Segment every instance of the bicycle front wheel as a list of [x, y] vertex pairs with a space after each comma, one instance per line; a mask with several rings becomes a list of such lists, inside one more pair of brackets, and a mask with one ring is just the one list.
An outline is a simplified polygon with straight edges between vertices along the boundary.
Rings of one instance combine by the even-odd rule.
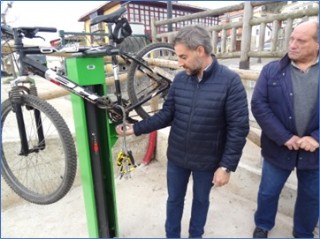
[[[143, 60], [144, 64], [153, 69], [160, 68], [161, 72], [165, 72], [168, 77], [173, 78], [179, 68], [177, 64], [177, 57], [174, 50], [173, 46], [167, 43], [154, 43], [147, 46], [137, 53], [136, 58], [139, 60]], [[148, 77], [148, 75], [143, 73], [144, 66], [135, 61], [133, 61], [130, 66], [128, 73], [128, 81], [127, 83], [128, 93], [131, 104], [135, 104], [140, 102], [140, 100], [145, 98], [149, 95], [152, 95], [154, 91], [154, 88], [159, 86], [155, 82]], [[144, 119], [154, 114], [160, 110], [167, 94], [168, 89], [160, 94], [157, 97], [153, 97], [150, 101], [148, 101], [134, 109], [140, 117]]]
[[[70, 189], [73, 183], [76, 174], [77, 160], [75, 147], [73, 138], [66, 123], [58, 112], [47, 102], [37, 97], [30, 95], [23, 95], [21, 98], [21, 106], [29, 150], [27, 154], [22, 155], [22, 150], [16, 116], [9, 98], [2, 103], [2, 162], [2, 175], [4, 179], [14, 192], [27, 201], [38, 204], [50, 204], [55, 202], [62, 198]], [[34, 114], [36, 109], [40, 112], [40, 118]], [[39, 128], [42, 128], [43, 135], [39, 136]]]

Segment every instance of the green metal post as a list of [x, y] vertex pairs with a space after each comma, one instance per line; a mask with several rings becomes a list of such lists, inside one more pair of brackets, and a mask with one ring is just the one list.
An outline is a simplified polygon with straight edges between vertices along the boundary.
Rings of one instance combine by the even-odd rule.
[[[76, 140], [78, 152], [78, 156], [80, 161], [81, 176], [85, 203], [89, 237], [95, 238], [106, 237], [118, 237], [118, 227], [114, 181], [114, 175], [111, 149], [116, 140], [115, 132], [113, 125], [109, 123], [108, 119], [107, 112], [84, 100], [80, 96], [71, 95], [76, 132]], [[89, 88], [100, 95], [105, 95], [106, 89], [104, 67], [104, 59], [101, 57], [84, 57], [82, 58], [72, 58], [66, 59], [66, 64], [69, 78], [79, 85]]]

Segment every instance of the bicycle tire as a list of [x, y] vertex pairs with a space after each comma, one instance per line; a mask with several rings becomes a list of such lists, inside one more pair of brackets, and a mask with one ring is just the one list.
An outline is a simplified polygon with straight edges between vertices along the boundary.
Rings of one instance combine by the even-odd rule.
[[[128, 73], [127, 89], [129, 98], [131, 104], [136, 104], [142, 98], [151, 93], [146, 90], [151, 87], [150, 80], [147, 75], [141, 75], [139, 68], [144, 67], [138, 63], [133, 61], [130, 66]], [[168, 43], [153, 43], [148, 45], [142, 49], [136, 54], [135, 58], [139, 59], [143, 59], [145, 64], [152, 68], [155, 66], [148, 65], [148, 58], [166, 59], [172, 61], [177, 61], [177, 57], [175, 53], [174, 49], [172, 45]], [[147, 118], [159, 111], [161, 108], [167, 93], [167, 90], [159, 95], [156, 103], [149, 101], [135, 108], [136, 113], [143, 119]], [[177, 66], [163, 65], [160, 67], [168, 73], [169, 71], [172, 75], [176, 74]], [[152, 109], [151, 108], [151, 104], [157, 105]]]
[[34, 113], [32, 109], [36, 109], [40, 111], [42, 124], [45, 137], [45, 148], [36, 152], [30, 153], [26, 156], [18, 155], [22, 145], [18, 142], [19, 134], [15, 113], [13, 111], [11, 102], [8, 98], [2, 104], [1, 118], [2, 122], [1, 128], [2, 138], [2, 159], [1, 161], [3, 178], [15, 193], [24, 199], [32, 203], [45, 205], [55, 203], [67, 194], [71, 187], [75, 179], [77, 164], [76, 150], [73, 138], [67, 125], [59, 113], [47, 102], [35, 96], [29, 95], [22, 95], [21, 98], [24, 121], [26, 126], [28, 141], [30, 148], [35, 145], [39, 144], [36, 133], [34, 124]]

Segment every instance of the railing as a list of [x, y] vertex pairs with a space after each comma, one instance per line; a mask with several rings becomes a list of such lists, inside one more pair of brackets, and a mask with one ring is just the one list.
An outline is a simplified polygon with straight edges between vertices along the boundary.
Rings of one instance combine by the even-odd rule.
[[[298, 10], [282, 14], [276, 14], [271, 16], [259, 17], [258, 18], [254, 17], [254, 8], [276, 2], [263, 2], [245, 2], [232, 6], [211, 10], [209, 10], [177, 18], [158, 21], [152, 21], [152, 39], [164, 42], [162, 41], [172, 42], [173, 39], [177, 32], [157, 33], [157, 28], [164, 25], [213, 16], [220, 15], [231, 12], [243, 10], [243, 16], [242, 21], [208, 27], [207, 30], [212, 33], [212, 45], [217, 58], [240, 58], [239, 67], [241, 69], [250, 69], [249, 61], [250, 57], [273, 58], [280, 58], [285, 54], [295, 19], [301, 19], [305, 17], [318, 16], [319, 12], [319, 6], [310, 9]], [[263, 51], [265, 39], [265, 30], [268, 24], [272, 23], [271, 51], [269, 52]], [[260, 26], [259, 37], [259, 45], [256, 50], [252, 50], [252, 26]], [[240, 51], [236, 51], [237, 30], [241, 30], [241, 47]], [[231, 30], [229, 52], [227, 52], [227, 32]], [[279, 27], [281, 25], [286, 27], [283, 28], [284, 36], [281, 41], [279, 34], [280, 32]], [[218, 37], [220, 33], [221, 39], [221, 51], [217, 52], [218, 46]], [[277, 46], [283, 46], [282, 49], [277, 49]]]

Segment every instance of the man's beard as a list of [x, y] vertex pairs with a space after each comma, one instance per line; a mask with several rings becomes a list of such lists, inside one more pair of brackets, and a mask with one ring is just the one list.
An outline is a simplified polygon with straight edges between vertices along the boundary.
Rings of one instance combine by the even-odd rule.
[[186, 70], [187, 74], [193, 76], [197, 76], [198, 74], [201, 70], [201, 66], [198, 66], [198, 68], [190, 69], [190, 68]]
[[199, 75], [198, 74], [200, 71], [201, 73], [201, 64], [200, 62], [196, 62], [197, 65], [193, 68], [191, 70], [190, 68], [186, 70], [187, 74], [193, 76]]

